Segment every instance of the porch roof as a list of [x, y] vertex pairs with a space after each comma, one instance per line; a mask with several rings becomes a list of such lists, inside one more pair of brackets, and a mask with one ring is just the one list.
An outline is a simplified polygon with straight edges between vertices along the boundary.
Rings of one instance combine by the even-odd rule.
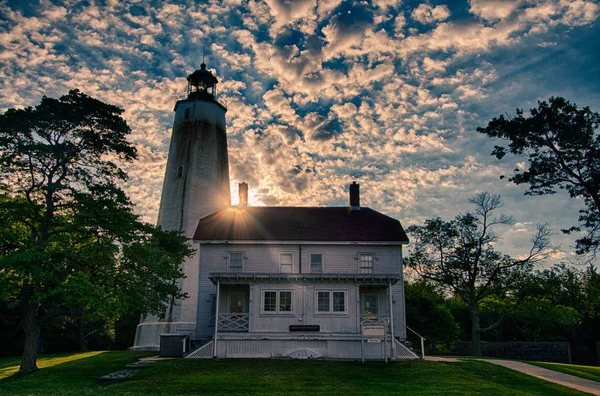
[[326, 283], [338, 282], [375, 285], [388, 285], [390, 282], [394, 284], [401, 280], [401, 275], [397, 274], [300, 274], [278, 273], [209, 273], [209, 279], [216, 285], [218, 280], [222, 284], [231, 284], [248, 283], [265, 282], [269, 283], [282, 282], [296, 283], [297, 282]]

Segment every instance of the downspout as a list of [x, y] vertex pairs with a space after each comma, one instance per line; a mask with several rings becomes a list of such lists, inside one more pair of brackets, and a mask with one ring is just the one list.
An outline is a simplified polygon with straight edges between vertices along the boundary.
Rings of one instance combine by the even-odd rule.
[[215, 328], [214, 332], [213, 349], [213, 358], [217, 358], [217, 340], [218, 334], [219, 314], [220, 292], [220, 280], [217, 280], [217, 293], [216, 297], [215, 318]]
[[392, 357], [395, 358], [396, 349], [395, 345], [394, 326], [393, 304], [392, 287], [391, 281], [389, 281], [388, 291], [389, 299], [390, 322], [390, 328], [392, 339]]
[[302, 274], [302, 246], [303, 245], [299, 244], [299, 273]]

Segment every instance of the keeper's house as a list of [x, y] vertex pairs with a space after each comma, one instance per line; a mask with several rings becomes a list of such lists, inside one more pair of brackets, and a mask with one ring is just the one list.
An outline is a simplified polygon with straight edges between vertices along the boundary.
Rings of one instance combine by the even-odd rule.
[[[196, 332], [195, 337], [203, 346], [189, 357], [253, 357], [338, 358], [397, 359], [418, 358], [403, 345], [406, 337], [402, 246], [408, 243], [408, 238], [399, 221], [368, 208], [360, 207], [359, 186], [354, 182], [350, 187], [350, 207], [251, 207], [247, 205], [247, 184], [240, 183], [240, 206], [223, 209], [201, 219], [193, 239], [199, 244], [199, 276]], [[386, 332], [377, 336], [378, 329]]]

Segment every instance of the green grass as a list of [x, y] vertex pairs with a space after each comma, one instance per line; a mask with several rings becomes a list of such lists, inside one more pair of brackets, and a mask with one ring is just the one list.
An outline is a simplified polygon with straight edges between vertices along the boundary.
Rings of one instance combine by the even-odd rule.
[[535, 362], [526, 362], [534, 365], [572, 375], [583, 378], [595, 381], [600, 382], [600, 367], [592, 366], [587, 366], [567, 364], [557, 363]]
[[37, 394], [42, 395], [65, 394], [78, 394], [78, 389], [89, 390], [97, 387], [95, 378], [118, 370], [141, 357], [155, 355], [155, 353], [146, 353], [123, 351], [96, 351], [83, 353], [67, 353], [47, 355], [42, 355], [38, 358], [37, 365], [41, 370], [30, 375], [22, 376], [16, 374], [20, 365], [20, 357], [0, 358], [0, 395], [13, 394]]
[[142, 370], [128, 381], [101, 385], [95, 381], [96, 377], [118, 370], [142, 354], [131, 352], [92, 352], [87, 354], [55, 355], [40, 360], [39, 366], [45, 368], [31, 375], [22, 377], [11, 375], [18, 367], [18, 359], [0, 359], [0, 395], [68, 395], [108, 394], [113, 395], [251, 394], [278, 394], [347, 395], [354, 394], [467, 395], [471, 394], [516, 395], [583, 395], [577, 391], [531, 377], [502, 367], [479, 361], [468, 361], [457, 363], [445, 363], [425, 361], [396, 362], [388, 364], [381, 362], [323, 361], [261, 360], [229, 359], [167, 360], [158, 362]]

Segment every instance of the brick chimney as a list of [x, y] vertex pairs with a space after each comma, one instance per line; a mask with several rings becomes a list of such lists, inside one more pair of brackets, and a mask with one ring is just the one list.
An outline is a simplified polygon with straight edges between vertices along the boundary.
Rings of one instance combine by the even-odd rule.
[[241, 182], [243, 183], [239, 183], [239, 202], [238, 207], [247, 207], [248, 205], [248, 184], [245, 182]]
[[356, 211], [360, 210], [360, 196], [359, 189], [360, 185], [353, 181], [349, 188], [350, 205], [352, 210]]

